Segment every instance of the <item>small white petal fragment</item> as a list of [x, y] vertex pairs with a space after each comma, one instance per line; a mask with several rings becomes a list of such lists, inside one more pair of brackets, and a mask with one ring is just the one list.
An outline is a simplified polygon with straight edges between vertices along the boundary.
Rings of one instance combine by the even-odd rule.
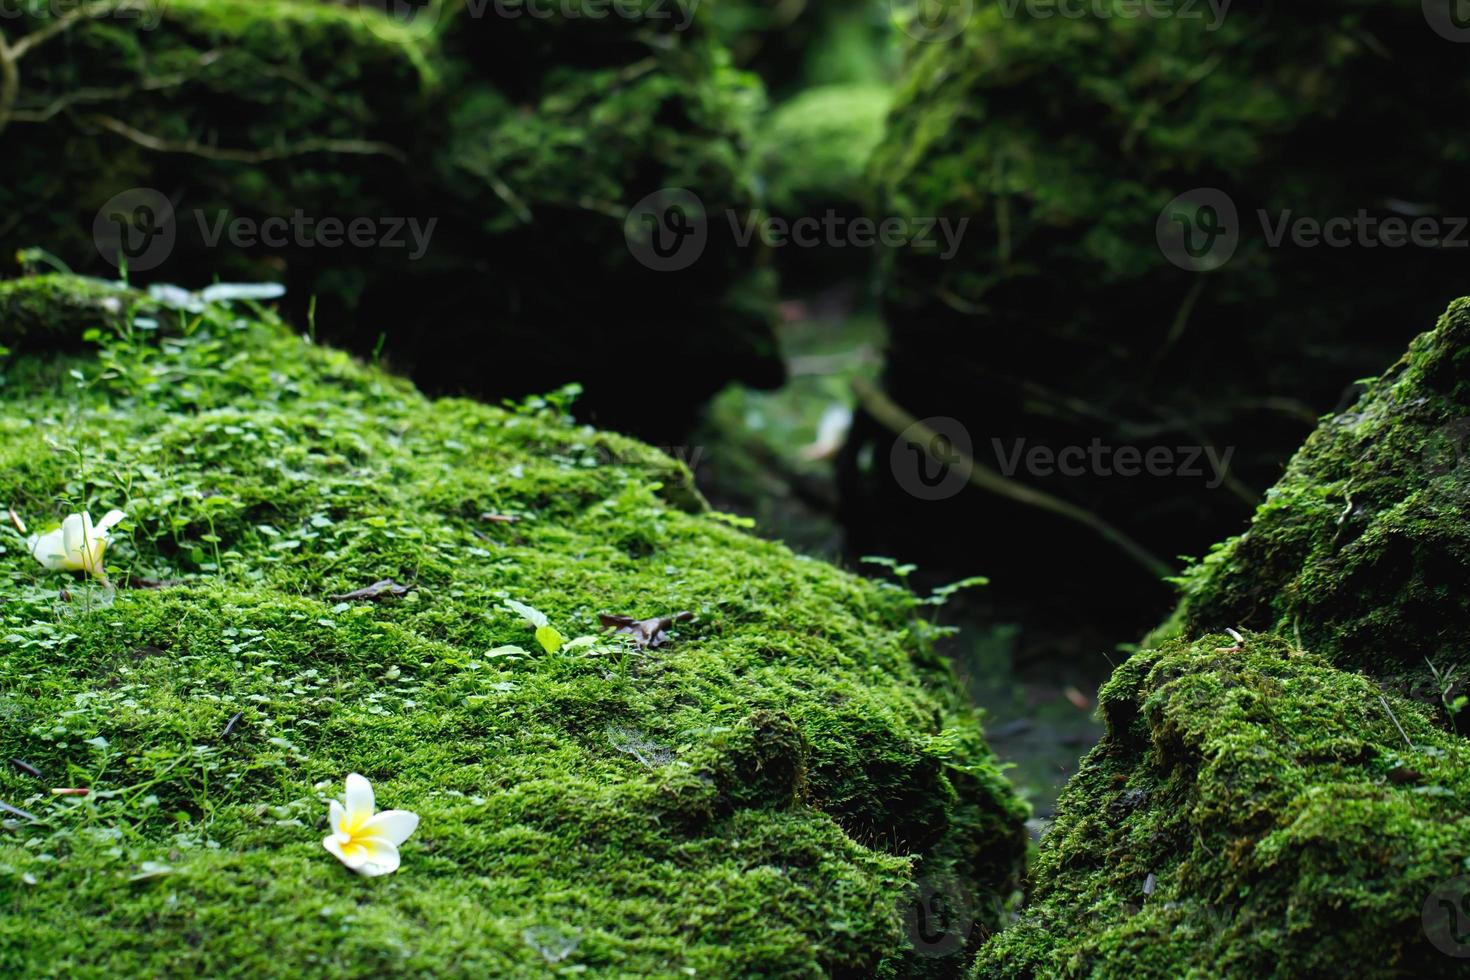
[[324, 848], [355, 873], [367, 877], [390, 874], [400, 867], [399, 846], [418, 828], [419, 816], [407, 810], [389, 810], [374, 815], [375, 801], [371, 783], [359, 774], [353, 773], [346, 778], [344, 801], [330, 800], [328, 819], [333, 833], [322, 841]]

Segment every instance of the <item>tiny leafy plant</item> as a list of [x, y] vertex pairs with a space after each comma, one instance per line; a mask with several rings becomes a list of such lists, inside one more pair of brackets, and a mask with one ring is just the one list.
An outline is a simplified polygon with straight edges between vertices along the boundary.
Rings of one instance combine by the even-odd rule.
[[1458, 732], [1457, 717], [1470, 702], [1470, 696], [1463, 694], [1451, 697], [1458, 682], [1457, 668], [1451, 667], [1441, 670], [1430, 661], [1426, 661], [1437, 685], [1439, 698], [1444, 708], [1452, 731]]

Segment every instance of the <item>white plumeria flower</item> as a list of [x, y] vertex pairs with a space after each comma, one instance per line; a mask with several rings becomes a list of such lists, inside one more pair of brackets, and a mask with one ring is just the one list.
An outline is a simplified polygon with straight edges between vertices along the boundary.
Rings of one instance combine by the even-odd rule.
[[361, 876], [372, 877], [392, 873], [400, 867], [399, 847], [417, 828], [420, 818], [414, 813], [403, 810], [390, 810], [374, 814], [375, 803], [373, 791], [368, 779], [354, 772], [346, 777], [344, 803], [333, 799], [329, 804], [329, 822], [334, 833], [323, 840], [323, 846], [348, 868]]
[[30, 553], [46, 568], [53, 571], [83, 571], [105, 583], [106, 579], [104, 561], [110, 530], [126, 517], [120, 510], [111, 510], [95, 526], [89, 513], [70, 514], [59, 528], [43, 535], [31, 535], [27, 542]]

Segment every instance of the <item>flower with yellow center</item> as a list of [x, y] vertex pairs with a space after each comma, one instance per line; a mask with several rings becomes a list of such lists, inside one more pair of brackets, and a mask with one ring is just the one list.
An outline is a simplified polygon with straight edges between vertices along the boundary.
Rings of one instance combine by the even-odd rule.
[[361, 876], [372, 877], [392, 873], [400, 867], [399, 847], [417, 828], [419, 816], [406, 810], [391, 810], [375, 814], [374, 793], [368, 780], [355, 772], [346, 777], [344, 801], [331, 800], [329, 804], [329, 820], [333, 833], [323, 840], [323, 846], [348, 868]]
[[111, 529], [125, 518], [125, 514], [117, 509], [107, 513], [102, 520], [94, 525], [88, 512], [68, 515], [60, 527], [46, 534], [30, 536], [27, 543], [31, 555], [50, 571], [82, 571], [106, 583], [104, 559]]

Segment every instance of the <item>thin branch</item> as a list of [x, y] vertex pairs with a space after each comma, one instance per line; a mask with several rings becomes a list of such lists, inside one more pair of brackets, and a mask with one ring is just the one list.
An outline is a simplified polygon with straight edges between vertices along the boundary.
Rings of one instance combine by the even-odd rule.
[[21, 38], [11, 48], [12, 57], [17, 61], [28, 52], [71, 28], [81, 21], [103, 18], [125, 10], [147, 12], [146, 0], [98, 0], [77, 8], [49, 22], [43, 27]]
[[4, 131], [11, 119], [13, 108], [19, 96], [20, 79], [17, 61], [19, 57], [8, 43], [3, 31], [0, 31], [0, 132]]
[[1385, 698], [1380, 693], [1378, 697], [1385, 710], [1407, 745], [1412, 752], [1414, 748], [1412, 743], [1403, 729]]
[[[1054, 513], [1089, 528], [1118, 548], [1156, 577], [1163, 578], [1173, 574], [1173, 569], [1123, 532], [1095, 514], [1059, 498], [1025, 485], [985, 466], [972, 458], [967, 458], [969, 482], [978, 488], [1027, 506]], [[864, 409], [885, 427], [896, 433], [911, 433], [920, 441], [931, 445], [938, 435], [920, 423], [908, 412], [889, 398], [879, 387], [864, 378], [853, 381], [853, 387]]]
[[22, 37], [11, 45], [0, 31], [0, 132], [4, 131], [14, 116], [14, 108], [19, 96], [20, 86], [19, 61], [25, 54], [84, 20], [107, 16], [122, 10], [146, 10], [143, 0], [99, 0], [77, 8]]
[[145, 148], [156, 152], [188, 155], [210, 160], [254, 164], [279, 160], [320, 152], [350, 155], [376, 155], [387, 156], [403, 163], [408, 163], [407, 155], [393, 145], [373, 141], [332, 139], [309, 139], [296, 143], [269, 149], [250, 150], [213, 147], [193, 141], [170, 141], [142, 132], [113, 117], [94, 113], [85, 118], [90, 121]]

